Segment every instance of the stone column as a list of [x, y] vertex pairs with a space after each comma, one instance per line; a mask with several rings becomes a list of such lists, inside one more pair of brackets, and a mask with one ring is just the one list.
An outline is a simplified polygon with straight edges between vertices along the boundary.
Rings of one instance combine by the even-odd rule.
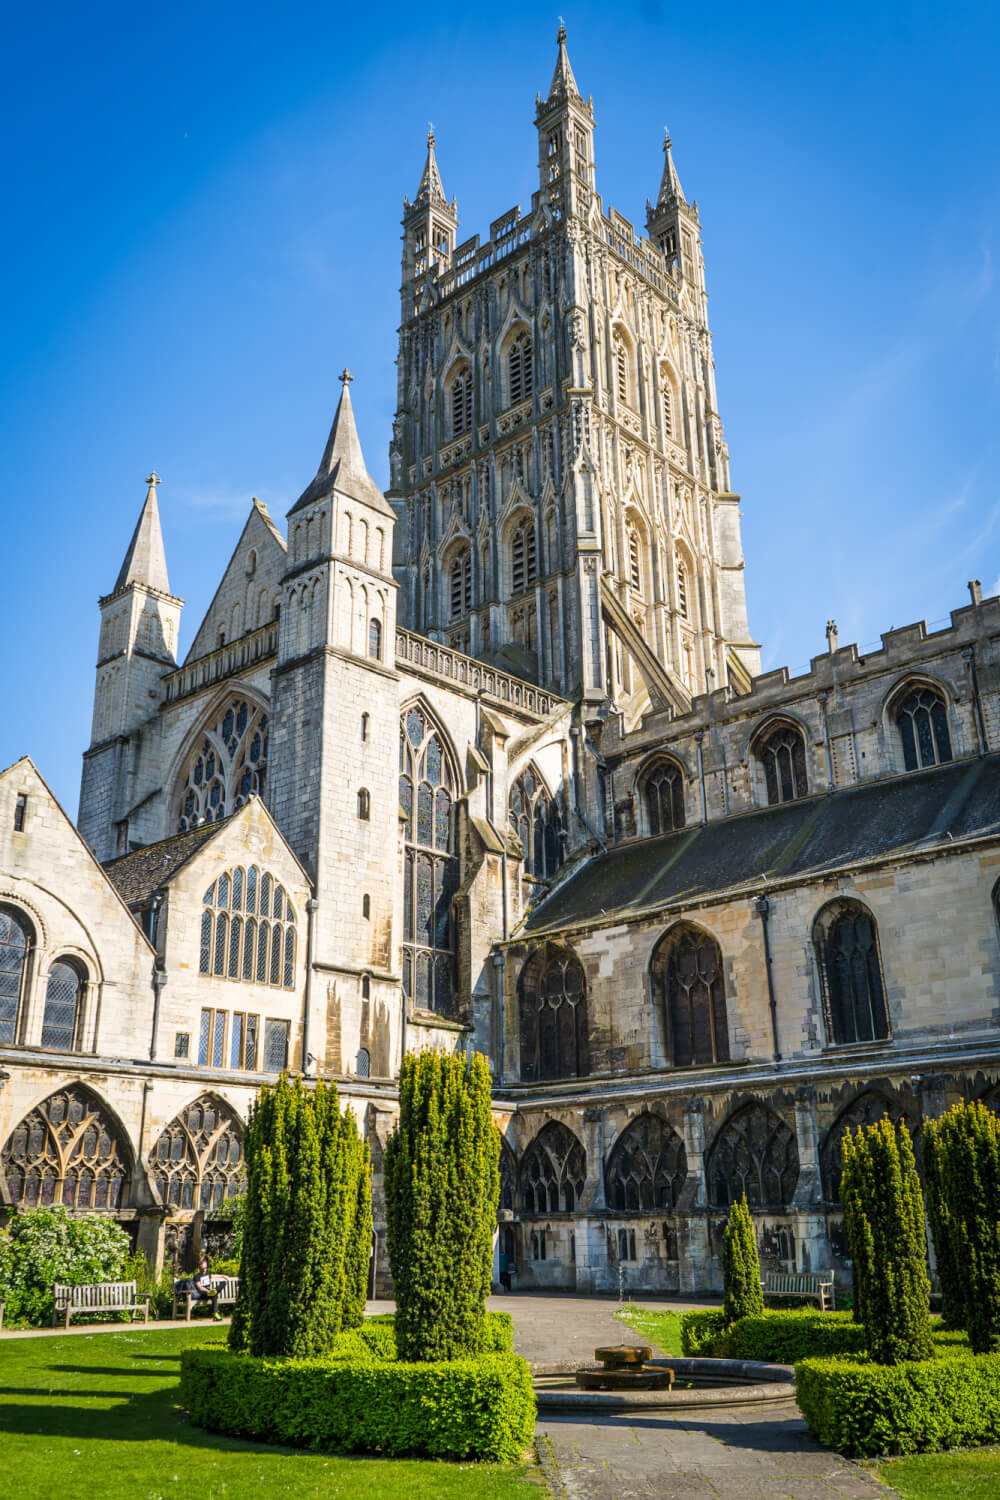
[[683, 1294], [706, 1289], [712, 1282], [712, 1272], [708, 1219], [706, 1210], [707, 1196], [704, 1168], [704, 1104], [698, 1096], [692, 1096], [684, 1104], [683, 1132], [687, 1161], [687, 1177], [677, 1208], [686, 1211], [686, 1217], [678, 1223], [679, 1289]]
[[[576, 1284], [577, 1290], [598, 1290], [607, 1284], [607, 1257], [605, 1225], [599, 1216], [596, 1220], [580, 1218], [575, 1223]], [[582, 1119], [582, 1137], [587, 1156], [587, 1184], [590, 1191], [587, 1207], [588, 1212], [598, 1216], [603, 1215], [606, 1205], [603, 1171], [604, 1153], [604, 1111], [599, 1106], [585, 1108]]]
[[795, 1125], [799, 1156], [799, 1176], [791, 1206], [798, 1211], [795, 1227], [798, 1240], [797, 1255], [798, 1270], [806, 1271], [826, 1270], [833, 1264], [826, 1217], [822, 1209], [823, 1193], [819, 1157], [819, 1144], [815, 1086], [799, 1085], [795, 1097]]

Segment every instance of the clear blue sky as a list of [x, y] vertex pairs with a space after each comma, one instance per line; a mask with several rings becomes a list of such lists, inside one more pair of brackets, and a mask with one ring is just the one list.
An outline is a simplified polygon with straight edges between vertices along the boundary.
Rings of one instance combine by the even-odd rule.
[[[29, 751], [75, 817], [81, 752], [88, 742], [100, 595], [112, 587], [153, 466], [164, 478], [160, 494], [172, 588], [186, 599], [182, 644], [187, 649], [255, 494], [280, 518], [315, 473], [346, 362], [369, 468], [384, 485], [394, 400], [401, 206], [418, 184], [428, 119], [435, 124], [445, 191], [458, 197], [462, 237], [478, 232], [535, 187], [534, 99], [554, 68], [557, 10], [528, 4], [352, 7], [301, 3], [44, 4], [5, 8], [0, 80], [6, 117], [1, 292], [0, 479], [7, 558], [0, 608], [8, 663], [0, 722], [0, 764]], [[768, 666], [804, 667], [835, 615], [843, 644], [922, 617], [935, 622], [964, 601], [970, 576], [994, 590], [1000, 570], [997, 431], [1000, 325], [992, 264], [1000, 218], [997, 9], [987, 5], [872, 4], [681, 7], [646, 1], [568, 9], [569, 52], [580, 88], [595, 98], [598, 190], [638, 226], [659, 182], [663, 125], [670, 125], [682, 184], [701, 206], [720, 404], [743, 508], [750, 618]]]

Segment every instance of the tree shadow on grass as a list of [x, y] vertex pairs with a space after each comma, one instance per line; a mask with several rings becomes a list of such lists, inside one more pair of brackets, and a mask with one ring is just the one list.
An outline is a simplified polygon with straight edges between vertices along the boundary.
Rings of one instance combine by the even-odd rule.
[[136, 1377], [157, 1379], [162, 1377], [162, 1372], [144, 1369], [132, 1370], [125, 1366], [121, 1365], [106, 1367], [69, 1364], [53, 1364], [44, 1368], [61, 1373], [76, 1373], [90, 1375], [100, 1375], [127, 1380]]

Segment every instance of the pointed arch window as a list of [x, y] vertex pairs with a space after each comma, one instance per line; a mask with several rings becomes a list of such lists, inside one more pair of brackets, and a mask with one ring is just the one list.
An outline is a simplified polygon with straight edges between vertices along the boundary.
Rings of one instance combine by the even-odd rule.
[[203, 1094], [172, 1120], [159, 1136], [150, 1154], [148, 1164], [149, 1175], [164, 1207], [177, 1211], [212, 1210], [219, 1208], [225, 1200], [238, 1195], [244, 1188], [243, 1131], [238, 1118], [228, 1106], [212, 1095]]
[[449, 565], [449, 592], [451, 617], [453, 621], [461, 619], [471, 609], [472, 570], [471, 549], [466, 546], [455, 553]]
[[887, 1039], [889, 1033], [889, 1022], [875, 920], [866, 907], [854, 900], [839, 900], [825, 907], [814, 923], [813, 937], [823, 996], [827, 1036], [836, 1045]]
[[754, 1208], [783, 1208], [791, 1203], [799, 1173], [799, 1156], [794, 1132], [780, 1116], [760, 1102], [752, 1101], [735, 1112], [720, 1130], [708, 1155], [706, 1172], [710, 1203], [716, 1207], [728, 1208], [745, 1194], [749, 1205]]
[[76, 960], [61, 958], [51, 965], [47, 981], [41, 1040], [41, 1047], [70, 1052], [79, 1045], [79, 1037], [87, 975]]
[[634, 592], [641, 595], [643, 591], [642, 584], [642, 544], [638, 533], [635, 527], [629, 527], [628, 534], [629, 578], [631, 587]]
[[682, 1138], [667, 1122], [644, 1110], [622, 1133], [612, 1149], [606, 1169], [606, 1196], [609, 1209], [619, 1212], [653, 1212], [676, 1207], [687, 1176], [686, 1152]]
[[688, 615], [688, 591], [687, 570], [683, 561], [678, 561], [676, 569], [677, 591], [677, 608], [680, 615], [686, 619]]
[[546, 1215], [562, 1212], [572, 1213], [579, 1207], [586, 1183], [586, 1153], [580, 1141], [567, 1126], [557, 1121], [549, 1121], [541, 1130], [524, 1152], [519, 1175], [522, 1210], [528, 1214]]
[[132, 1154], [122, 1131], [105, 1105], [86, 1086], [74, 1084], [52, 1095], [28, 1114], [14, 1130], [3, 1148], [0, 1165], [6, 1201], [20, 1210], [59, 1204], [71, 1210], [115, 1212], [128, 1204]]
[[472, 368], [466, 367], [457, 374], [451, 383], [450, 398], [452, 436], [456, 437], [471, 430], [472, 424]]
[[800, 729], [782, 724], [758, 743], [757, 757], [763, 770], [769, 805], [778, 805], [807, 795], [806, 755], [804, 739]]
[[525, 1082], [584, 1076], [589, 1072], [589, 1046], [586, 983], [582, 966], [572, 950], [550, 943], [535, 953], [524, 966], [519, 981], [521, 1048], [521, 1078]]
[[10, 907], [0, 906], [0, 1044], [11, 1045], [19, 1041], [30, 972], [30, 960], [34, 945], [34, 929], [24, 914]]
[[239, 868], [222, 874], [204, 893], [199, 946], [199, 973], [246, 982], [256, 981], [287, 989], [293, 988], [297, 917], [285, 890], [270, 873], [251, 865], [246, 872]]
[[681, 924], [662, 939], [654, 954], [651, 971], [654, 994], [658, 996], [663, 1010], [668, 1049], [675, 1067], [729, 1062], [730, 1054], [724, 972], [721, 950], [710, 934], [690, 924]]
[[621, 333], [616, 331], [613, 338], [613, 358], [615, 389], [618, 401], [624, 404], [628, 404], [629, 396], [629, 358], [624, 338]]
[[508, 376], [510, 405], [515, 405], [531, 397], [533, 390], [533, 353], [531, 341], [527, 334], [523, 333], [514, 340], [508, 352]]
[[549, 794], [536, 767], [531, 764], [514, 782], [509, 795], [509, 823], [521, 842], [524, 852], [525, 870], [542, 879], [551, 878], [562, 863], [562, 820], [558, 804]]
[[516, 524], [511, 534], [511, 585], [513, 594], [521, 593], [537, 579], [537, 569], [536, 533], [533, 516], [523, 516]]
[[177, 831], [182, 832], [206, 822], [220, 819], [239, 809], [254, 795], [263, 795], [268, 755], [268, 719], [266, 711], [239, 697], [232, 697], [218, 712], [192, 752], [178, 779], [176, 797], [178, 810]]
[[372, 618], [369, 624], [368, 647], [369, 658], [380, 662], [382, 654], [382, 624], [377, 618]]
[[824, 1194], [828, 1202], [837, 1203], [839, 1199], [839, 1188], [842, 1170], [842, 1145], [844, 1137], [851, 1130], [872, 1125], [882, 1119], [888, 1119], [895, 1125], [904, 1120], [912, 1136], [916, 1130], [916, 1121], [908, 1113], [903, 1103], [899, 1098], [873, 1090], [866, 1090], [857, 1096], [839, 1115], [825, 1137], [820, 1150], [820, 1163]]
[[895, 711], [895, 719], [901, 740], [905, 769], [910, 771], [949, 762], [953, 759], [946, 703], [940, 692], [928, 686], [917, 686], [902, 698]]
[[685, 823], [684, 776], [679, 766], [673, 761], [661, 758], [653, 762], [642, 777], [641, 790], [650, 837], [684, 828]]
[[674, 436], [674, 401], [673, 384], [667, 367], [663, 365], [660, 371], [661, 407], [664, 437], [672, 440]]
[[403, 953], [403, 991], [409, 1006], [450, 1018], [455, 1005], [454, 980], [455, 927], [452, 905], [459, 881], [454, 808], [457, 786], [449, 757], [437, 729], [423, 709], [413, 706], [405, 712], [401, 725], [399, 794], [401, 818], [404, 824]]

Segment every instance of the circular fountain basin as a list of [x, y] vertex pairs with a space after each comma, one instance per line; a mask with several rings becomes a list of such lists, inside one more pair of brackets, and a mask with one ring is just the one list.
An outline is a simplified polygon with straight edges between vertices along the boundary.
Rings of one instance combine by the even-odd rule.
[[650, 1359], [646, 1364], [653, 1369], [671, 1369], [676, 1381], [671, 1390], [643, 1391], [601, 1391], [580, 1389], [576, 1383], [577, 1371], [590, 1367], [580, 1362], [539, 1362], [532, 1365], [533, 1381], [539, 1411], [613, 1412], [618, 1411], [688, 1411], [703, 1408], [785, 1402], [794, 1399], [794, 1367], [754, 1361], [679, 1357]]

